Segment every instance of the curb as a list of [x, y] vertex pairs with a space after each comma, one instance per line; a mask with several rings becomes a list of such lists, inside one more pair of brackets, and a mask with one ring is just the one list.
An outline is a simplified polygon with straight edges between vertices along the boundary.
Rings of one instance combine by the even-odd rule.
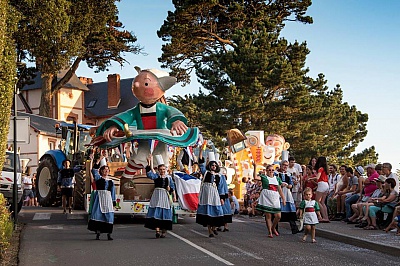
[[341, 242], [362, 248], [379, 252], [391, 255], [396, 257], [400, 257], [400, 248], [398, 247], [385, 245], [380, 243], [373, 242], [363, 239], [331, 231], [323, 229], [320, 229], [316, 228], [317, 235], [324, 238], [339, 242]]

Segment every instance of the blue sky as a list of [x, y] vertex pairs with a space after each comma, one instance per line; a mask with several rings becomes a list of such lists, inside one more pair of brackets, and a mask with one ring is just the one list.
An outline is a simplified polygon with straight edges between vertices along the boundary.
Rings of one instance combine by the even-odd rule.
[[[344, 101], [356, 106], [358, 110], [369, 115], [369, 120], [367, 125], [368, 135], [355, 152], [359, 152], [373, 145], [379, 154], [379, 162], [390, 162], [396, 170], [400, 167], [400, 142], [397, 135], [400, 130], [399, 118], [400, 114], [400, 93], [398, 77], [400, 66], [400, 54], [398, 50], [400, 39], [398, 27], [400, 23], [398, 12], [400, 8], [400, 1], [394, 0], [377, 1], [367, 0], [320, 0], [314, 1], [307, 14], [313, 17], [314, 23], [310, 25], [305, 25], [298, 23], [288, 23], [282, 35], [292, 42], [296, 40], [300, 42], [306, 41], [310, 52], [307, 58], [306, 65], [310, 70], [309, 75], [315, 78], [319, 73], [323, 73], [328, 81], [328, 87], [333, 88], [336, 84], [340, 84], [344, 92]], [[133, 67], [137, 65], [143, 68], [160, 68], [157, 58], [161, 55], [161, 47], [163, 43], [157, 36], [156, 32], [162, 24], [167, 15], [168, 10], [173, 10], [172, 0], [154, 0], [150, 1], [136, 0], [122, 0], [118, 5], [120, 12], [119, 16], [128, 31], [132, 31], [138, 38], [138, 43], [145, 48], [146, 55], [125, 55], [129, 63], [122, 68], [116, 64], [111, 67], [109, 72], [96, 73], [81, 63], [76, 75], [94, 78], [94, 82], [106, 81], [108, 74], [119, 73], [122, 79], [135, 76], [136, 72]], [[180, 94], [197, 93], [200, 85], [195, 81], [185, 87], [176, 85], [169, 90], [166, 96], [170, 96]]]

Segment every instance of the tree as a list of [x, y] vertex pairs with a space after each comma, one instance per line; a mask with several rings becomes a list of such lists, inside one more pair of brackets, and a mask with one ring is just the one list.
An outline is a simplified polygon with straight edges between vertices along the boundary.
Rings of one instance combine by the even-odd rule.
[[311, 1], [233, 1], [205, 1], [172, 1], [177, 9], [170, 13], [157, 34], [166, 42], [160, 61], [184, 82], [190, 82], [189, 74], [194, 70], [199, 81], [207, 92], [183, 98], [175, 97], [171, 102], [186, 111], [185, 106], [190, 106], [192, 114], [197, 112], [196, 122], [201, 122], [208, 135], [224, 136], [227, 129], [237, 127], [243, 131], [252, 130], [263, 130], [267, 133], [279, 133], [285, 136], [291, 147], [291, 153], [295, 155], [298, 161], [307, 161], [314, 155], [324, 155], [330, 157], [345, 157], [350, 155], [367, 134], [366, 125], [369, 116], [358, 111], [356, 107], [343, 102], [343, 92], [339, 85], [331, 91], [327, 86], [323, 73], [315, 79], [307, 76], [308, 70], [304, 64], [309, 51], [306, 43], [289, 43], [279, 35], [286, 22], [293, 21], [312, 24], [312, 18], [306, 15], [307, 8], [311, 5]]
[[365, 166], [372, 163], [376, 164], [378, 160], [378, 154], [376, 153], [375, 148], [373, 145], [372, 147], [364, 149], [363, 151], [358, 154], [352, 155], [353, 165], [358, 165]]
[[16, 56], [14, 43], [11, 36], [16, 29], [16, 18], [18, 18], [18, 13], [8, 5], [7, 1], [0, 1], [0, 78], [0, 104], [2, 107], [0, 110], [0, 130], [3, 134], [0, 134], [0, 167], [2, 168], [4, 161], [5, 152], [7, 143], [7, 138], [9, 130], [9, 123], [12, 106], [16, 72]]
[[[131, 33], [123, 29], [123, 24], [117, 20], [118, 11], [114, 0], [87, 0], [83, 1], [67, 0], [14, 0], [10, 2], [24, 15], [19, 22], [19, 29], [15, 36], [20, 60], [27, 60], [35, 62], [37, 70], [41, 72], [42, 84], [42, 93], [39, 114], [45, 116], [50, 117], [51, 102], [53, 94], [63, 86], [74, 74], [81, 61], [85, 61], [90, 68], [96, 68], [96, 72], [107, 70], [113, 60], [122, 65], [127, 61], [121, 56], [126, 52], [138, 53], [142, 49], [135, 45], [136, 37]], [[58, 71], [68, 69], [66, 75], [58, 81], [54, 80]]]

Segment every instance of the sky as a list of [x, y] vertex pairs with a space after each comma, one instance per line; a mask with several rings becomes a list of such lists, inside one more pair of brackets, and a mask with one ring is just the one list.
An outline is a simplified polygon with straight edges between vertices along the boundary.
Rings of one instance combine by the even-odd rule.
[[[390, 162], [395, 170], [400, 168], [400, 141], [397, 136], [400, 132], [400, 91], [398, 78], [400, 67], [399, 36], [400, 17], [397, 12], [400, 8], [400, 1], [394, 0], [377, 1], [369, 0], [314, 0], [312, 5], [307, 12], [313, 19], [314, 23], [305, 25], [300, 23], [292, 22], [287, 23], [282, 35], [291, 42], [297, 41], [306, 42], [310, 52], [306, 61], [306, 67], [310, 69], [309, 76], [316, 78], [319, 73], [323, 73], [331, 89], [340, 84], [344, 94], [343, 101], [355, 106], [360, 112], [368, 114], [369, 118], [367, 125], [368, 135], [357, 147], [356, 153], [374, 145], [379, 156], [379, 162]], [[161, 56], [162, 40], [157, 37], [157, 33], [167, 16], [167, 12], [175, 10], [171, 0], [154, 0], [150, 1], [136, 0], [122, 0], [118, 4], [120, 21], [124, 24], [126, 30], [133, 32], [138, 38], [138, 44], [143, 47], [147, 55], [125, 55], [126, 60], [130, 63], [121, 68], [118, 64], [114, 64], [110, 67], [108, 72], [95, 73], [83, 63], [76, 72], [78, 76], [91, 77], [95, 83], [106, 81], [109, 74], [119, 73], [122, 79], [137, 76], [133, 66], [139, 66], [143, 69], [148, 68], [161, 68], [157, 58]], [[193, 94], [197, 94], [201, 85], [193, 77], [192, 82], [183, 88], [179, 83], [166, 92], [166, 96]]]

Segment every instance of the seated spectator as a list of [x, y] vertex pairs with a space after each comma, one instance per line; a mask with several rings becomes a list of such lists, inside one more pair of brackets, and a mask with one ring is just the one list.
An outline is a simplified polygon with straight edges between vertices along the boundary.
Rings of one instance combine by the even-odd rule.
[[328, 177], [329, 187], [329, 192], [327, 196], [327, 204], [329, 216], [330, 219], [333, 218], [336, 213], [336, 205], [334, 209], [333, 206], [334, 205], [328, 205], [328, 202], [332, 199], [336, 189], [336, 184], [340, 181], [341, 177], [342, 176], [338, 173], [337, 172], [337, 166], [334, 164], [330, 164], [329, 167], [329, 173]]
[[335, 185], [335, 190], [332, 196], [328, 200], [328, 206], [331, 210], [332, 211], [332, 215], [330, 216], [330, 220], [334, 220], [335, 218], [339, 219], [343, 219], [341, 213], [344, 213], [344, 209], [342, 209], [341, 198], [338, 193], [343, 190], [347, 189], [348, 183], [348, 177], [346, 174], [346, 170], [347, 166], [345, 165], [341, 165], [339, 169], [340, 174], [340, 178], [338, 178], [338, 181]]
[[396, 183], [394, 179], [392, 178], [388, 178], [385, 180], [384, 187], [384, 196], [380, 198], [372, 198], [372, 200], [375, 200], [375, 205], [370, 207], [369, 211], [368, 220], [368, 225], [363, 229], [368, 230], [377, 230], [376, 213], [380, 210], [384, 213], [393, 213], [394, 207], [398, 202], [398, 193], [399, 192], [395, 191]]
[[357, 224], [356, 227], [362, 228], [368, 225], [367, 219], [368, 219], [369, 212], [369, 208], [370, 206], [374, 206], [375, 204], [373, 199], [382, 197], [383, 195], [383, 184], [386, 178], [382, 175], [381, 178], [376, 179], [375, 182], [377, 188], [369, 198], [368, 198], [366, 202], [361, 202], [357, 204], [358, 212], [358, 217], [352, 219], [353, 222], [358, 222], [358, 226]]
[[357, 166], [354, 173], [357, 178], [357, 182], [356, 189], [352, 194], [347, 194], [346, 197], [345, 202], [346, 218], [342, 221], [349, 222], [349, 218], [352, 216], [352, 212], [351, 205], [357, 202], [361, 196], [364, 186], [364, 181], [365, 179], [363, 175], [364, 175], [364, 170], [362, 166]]
[[384, 229], [384, 230], [386, 233], [393, 229], [397, 229], [396, 234], [396, 236], [400, 236], [400, 208], [399, 204], [400, 204], [399, 202], [396, 207], [394, 212], [392, 221], [389, 225], [389, 226]]
[[346, 170], [346, 175], [345, 175], [348, 179], [348, 186], [344, 190], [340, 191], [337, 193], [338, 197], [337, 196], [338, 205], [338, 209], [340, 212], [338, 211], [338, 216], [334, 219], [337, 220], [341, 220], [345, 218], [345, 203], [346, 197], [353, 195], [356, 190], [357, 190], [358, 184], [358, 177], [353, 175], [353, 170], [351, 167], [347, 167]]

